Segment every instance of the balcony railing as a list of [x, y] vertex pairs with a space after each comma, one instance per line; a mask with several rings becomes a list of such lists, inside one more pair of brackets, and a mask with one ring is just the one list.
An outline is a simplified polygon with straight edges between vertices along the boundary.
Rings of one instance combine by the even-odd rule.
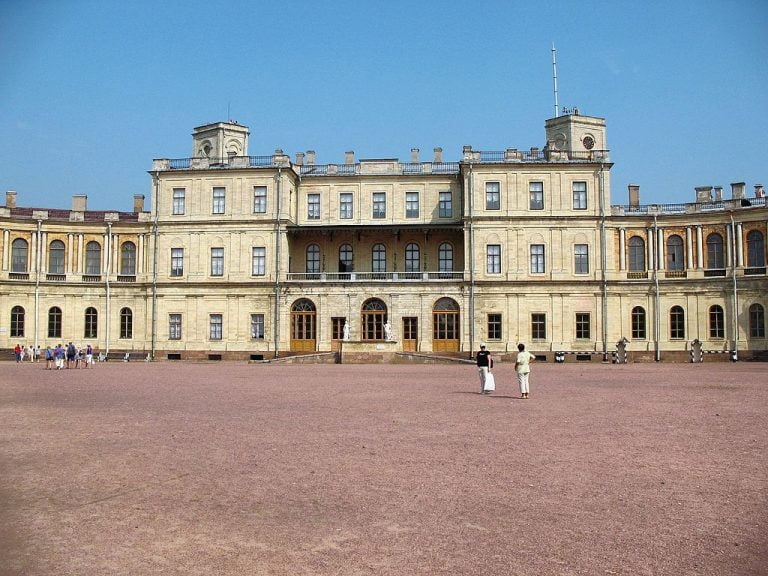
[[14, 280], [29, 280], [29, 273], [11, 272], [9, 274], [9, 279]]
[[629, 271], [631, 272], [627, 272], [627, 279], [635, 280], [640, 279], [647, 279], [648, 277], [648, 272], [646, 271]]
[[744, 269], [744, 275], [765, 275], [766, 273], [766, 267], [749, 267]]
[[687, 271], [685, 270], [668, 270], [666, 271], [665, 272], [665, 278], [686, 278], [687, 276]]
[[712, 212], [734, 210], [744, 208], [766, 206], [766, 197], [755, 197], [753, 198], [735, 199], [707, 202], [679, 203], [639, 205], [612, 205], [611, 209], [613, 216], [645, 216], [659, 214], [692, 214], [704, 212]]
[[101, 275], [87, 274], [82, 276], [82, 278], [83, 282], [88, 283], [97, 283], [101, 281]]
[[301, 282], [382, 282], [405, 281], [463, 281], [464, 273], [460, 271], [425, 271], [423, 272], [333, 272], [311, 273], [287, 273], [287, 280]]
[[120, 283], [131, 283], [136, 282], [136, 276], [134, 275], [128, 275], [122, 274], [117, 276], [117, 282]]
[[726, 269], [708, 269], [704, 270], [704, 277], [725, 277], [726, 275]]
[[51, 281], [56, 281], [61, 282], [66, 281], [66, 274], [59, 274], [47, 273], [46, 276], [46, 280]]

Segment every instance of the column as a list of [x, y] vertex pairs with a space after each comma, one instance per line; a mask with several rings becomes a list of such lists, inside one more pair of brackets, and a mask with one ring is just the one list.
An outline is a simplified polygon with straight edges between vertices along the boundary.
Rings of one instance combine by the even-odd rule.
[[737, 264], [740, 268], [744, 266], [743, 243], [743, 228], [742, 223], [736, 223], [736, 248]]
[[686, 269], [693, 269], [694, 267], [693, 257], [692, 236], [691, 227], [689, 226], [685, 228], [686, 240], [686, 262], [687, 260]]
[[702, 228], [699, 224], [696, 228], [697, 250], [697, 268], [702, 270], [703, 266], [703, 237]]
[[619, 241], [620, 271], [626, 270], [626, 236], [624, 228], [619, 228]]
[[111, 268], [110, 273], [119, 272], [119, 263], [118, 259], [119, 251], [119, 235], [116, 234], [112, 236], [112, 251]]
[[10, 231], [6, 228], [3, 232], [3, 245], [2, 266], [2, 270], [5, 271], [9, 270], [10, 239]]
[[65, 274], [71, 274], [74, 272], [75, 268], [73, 260], [74, 260], [74, 249], [73, 234], [68, 232], [67, 237], [66, 247], [67, 253], [67, 259], [65, 267]]
[[135, 271], [137, 276], [143, 272], [143, 261], [145, 234], [139, 234], [138, 236], [136, 254], [136, 269]]
[[84, 236], [81, 232], [78, 236], [78, 264], [76, 272], [82, 273], [85, 271], [84, 262], [84, 253], [83, 249], [84, 241]]
[[726, 268], [731, 267], [734, 260], [733, 247], [733, 231], [731, 226], [725, 225], [726, 233], [726, 245], [727, 243], [726, 252]]
[[661, 270], [665, 268], [664, 242], [663, 229], [657, 229], [657, 247], [658, 265], [658, 269]]
[[102, 243], [103, 248], [102, 253], [102, 260], [100, 268], [103, 272], [106, 276], [109, 272], [107, 268], [108, 256], [109, 255], [108, 250], [110, 249], [109, 236], [107, 233], [103, 234]]
[[41, 232], [39, 240], [39, 247], [33, 252], [35, 259], [35, 270], [38, 271], [45, 272], [47, 265], [47, 251], [48, 247], [47, 232]]
[[649, 228], [647, 231], [647, 252], [648, 266], [648, 270], [655, 270], [654, 249], [654, 241], [653, 228]]
[[[31, 238], [29, 246], [29, 259], [30, 271], [35, 271], [39, 269], [38, 267], [39, 263], [38, 246], [42, 244], [38, 238], [38, 231], [31, 232]], [[40, 234], [42, 237], [45, 233], [41, 232]]]

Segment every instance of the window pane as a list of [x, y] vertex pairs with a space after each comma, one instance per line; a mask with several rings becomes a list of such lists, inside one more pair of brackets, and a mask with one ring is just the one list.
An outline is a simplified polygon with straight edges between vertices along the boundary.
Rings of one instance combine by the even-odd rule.
[[645, 242], [641, 237], [633, 236], [629, 241], [629, 270], [635, 272], [643, 272], [646, 270], [645, 257]]
[[224, 214], [226, 206], [226, 189], [222, 187], [213, 187], [213, 203], [212, 212], [215, 214]]
[[171, 251], [171, 276], [183, 276], [184, 264], [184, 250], [181, 248], [172, 248]]
[[641, 307], [636, 307], [632, 309], [631, 317], [632, 333], [632, 339], [646, 339], [646, 315], [645, 310]]
[[121, 247], [121, 266], [120, 270], [122, 275], [136, 275], [136, 247], [134, 243], [130, 242], [124, 242]]
[[185, 212], [185, 188], [173, 188], [173, 196], [172, 215], [183, 215]]
[[452, 217], [452, 196], [451, 192], [439, 192], [439, 218], [448, 218]]
[[132, 331], [133, 326], [132, 317], [132, 313], [131, 309], [127, 308], [122, 308], [120, 314], [120, 339], [132, 339]]
[[418, 192], [406, 192], [406, 218], [418, 218], [419, 214], [419, 196]]
[[487, 245], [487, 274], [501, 274], [501, 245]]
[[576, 313], [576, 339], [590, 339], [590, 313]]
[[531, 267], [531, 273], [545, 273], [545, 262], [544, 245], [531, 245], [530, 249]]
[[588, 245], [584, 244], [578, 244], [574, 246], [574, 270], [576, 274], [585, 274], [589, 273], [589, 260]]
[[386, 194], [383, 192], [373, 192], [373, 206], [372, 217], [376, 219], [385, 218], [386, 216]]
[[715, 305], [710, 308], [709, 313], [709, 328], [710, 338], [719, 339], [724, 338], [725, 331], [724, 326], [724, 312], [721, 306]]
[[502, 318], [501, 314], [497, 314], [488, 314], [487, 335], [488, 340], [502, 340]]
[[308, 209], [307, 218], [311, 220], [315, 220], [320, 219], [320, 194], [308, 194], [307, 199], [307, 205]]
[[574, 182], [572, 190], [573, 190], [573, 209], [583, 210], [587, 209], [587, 187], [586, 182]]
[[546, 339], [546, 315], [542, 313], [535, 313], [531, 315], [531, 333], [532, 339], [537, 339], [541, 340]]
[[86, 251], [85, 274], [90, 275], [99, 275], [101, 272], [101, 248], [100, 244], [94, 241], [92, 241], [87, 243], [86, 247]]
[[500, 210], [500, 182], [486, 182], [486, 210]]
[[340, 218], [345, 219], [351, 219], [353, 216], [353, 193], [340, 193]]
[[182, 318], [181, 314], [169, 314], [169, 339], [174, 340], [180, 340], [182, 337]]
[[211, 248], [211, 276], [222, 276], [224, 272], [224, 248]]
[[267, 186], [254, 186], [254, 213], [265, 213], [267, 210]]
[[223, 318], [221, 314], [210, 314], [210, 340], [221, 340], [223, 336]]
[[251, 339], [264, 339], [265, 335], [264, 324], [264, 314], [251, 314]]
[[262, 276], [266, 274], [266, 247], [253, 247], [252, 252], [252, 275], [257, 276]]
[[544, 210], [543, 182], [529, 182], [530, 206], [529, 204], [530, 210]]
[[63, 242], [57, 240], [50, 243], [49, 250], [49, 263], [48, 272], [51, 274], [64, 274], [65, 270], [65, 248]]
[[27, 272], [28, 244], [25, 240], [16, 238], [12, 244], [12, 272], [19, 273]]

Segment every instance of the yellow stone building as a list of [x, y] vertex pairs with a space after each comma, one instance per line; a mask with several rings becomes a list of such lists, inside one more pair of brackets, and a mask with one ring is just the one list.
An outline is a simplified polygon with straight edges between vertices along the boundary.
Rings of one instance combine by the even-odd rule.
[[342, 351], [345, 359], [395, 359], [415, 354], [470, 357], [482, 341], [497, 355], [513, 354], [519, 341], [546, 360], [624, 360], [634, 360], [688, 361], [701, 352], [721, 352], [711, 358], [766, 358], [765, 309], [768, 304], [765, 237], [768, 232], [768, 213], [761, 185], [748, 197], [745, 184], [734, 183], [726, 200], [720, 187], [697, 187], [695, 203], [641, 205], [638, 186], [630, 186], [627, 205], [612, 204], [605, 120], [573, 111], [546, 121], [544, 147], [481, 152], [465, 145], [459, 162], [443, 161], [441, 148], [426, 160], [413, 148], [408, 163], [395, 159], [357, 159], [351, 150], [339, 164], [317, 164], [314, 150], [297, 154], [293, 160], [280, 150], [266, 156], [249, 156], [249, 129], [236, 123], [215, 123], [194, 128], [191, 158], [153, 160], [149, 206], [137, 195], [131, 213], [88, 211], [85, 197], [74, 196], [72, 211], [17, 207], [16, 192], [8, 192], [0, 214], [2, 261], [0, 280], [0, 348], [86, 342], [111, 355], [161, 359], [269, 359], [276, 356]]

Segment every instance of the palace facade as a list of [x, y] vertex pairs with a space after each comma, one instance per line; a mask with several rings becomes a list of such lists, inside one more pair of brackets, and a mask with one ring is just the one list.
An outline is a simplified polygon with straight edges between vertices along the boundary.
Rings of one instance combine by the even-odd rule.
[[444, 161], [439, 147], [427, 161], [413, 148], [408, 163], [395, 159], [356, 159], [352, 151], [338, 164], [317, 164], [314, 150], [297, 154], [293, 160], [280, 150], [264, 156], [249, 156], [249, 129], [234, 122], [207, 124], [194, 129], [191, 158], [153, 160], [149, 206], [142, 195], [134, 197], [134, 212], [88, 211], [85, 196], [74, 196], [71, 210], [18, 207], [16, 192], [10, 191], [0, 212], [2, 267], [0, 274], [0, 348], [11, 349], [17, 344], [89, 343], [106, 353], [160, 359], [269, 359], [278, 356], [350, 350], [469, 358], [482, 341], [497, 355], [513, 354], [519, 341], [546, 359], [606, 360], [620, 347], [630, 360], [690, 361], [692, 349], [722, 353], [711, 358], [765, 358], [768, 287], [765, 238], [768, 233], [768, 213], [761, 185], [748, 192], [744, 183], [733, 183], [727, 199], [719, 187], [696, 187], [695, 202], [680, 204], [642, 205], [638, 186], [630, 186], [628, 204], [613, 204], [605, 120], [572, 111], [546, 121], [544, 147], [484, 152], [465, 145], [459, 162]]

